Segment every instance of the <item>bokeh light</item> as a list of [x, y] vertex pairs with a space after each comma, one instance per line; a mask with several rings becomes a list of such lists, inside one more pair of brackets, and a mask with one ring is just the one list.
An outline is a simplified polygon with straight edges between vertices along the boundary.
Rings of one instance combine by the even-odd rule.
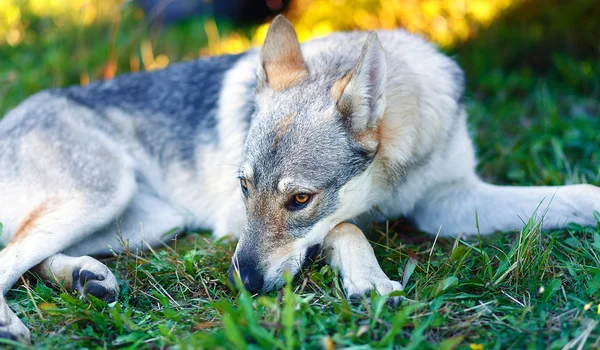
[[[473, 37], [509, 8], [523, 0], [330, 0], [293, 0], [286, 14], [296, 28], [301, 41], [330, 33], [337, 30], [363, 30], [386, 29], [402, 27], [412, 32], [419, 33], [442, 46], [450, 46]], [[21, 15], [26, 11], [38, 17], [51, 17], [57, 27], [86, 27], [100, 21], [110, 21], [117, 17], [123, 6], [130, 5], [119, 0], [0, 0], [0, 45], [5, 44], [16, 46], [26, 39], [28, 22]], [[204, 55], [242, 52], [252, 46], [261, 44], [266, 34], [268, 23], [263, 24], [247, 30], [236, 30], [225, 33], [220, 33], [215, 22], [211, 19], [205, 19], [204, 28], [208, 41], [207, 48], [200, 50], [199, 55]], [[149, 59], [146, 55], [143, 63], [146, 69], [159, 68], [168, 63], [168, 57]], [[145, 56], [149, 50], [143, 47]]]

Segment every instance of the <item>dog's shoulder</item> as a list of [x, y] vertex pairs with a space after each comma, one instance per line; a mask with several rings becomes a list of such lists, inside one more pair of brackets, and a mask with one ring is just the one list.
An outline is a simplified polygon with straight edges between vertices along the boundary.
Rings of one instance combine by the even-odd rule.
[[84, 87], [72, 87], [60, 90], [54, 90], [56, 94], [62, 95], [93, 108], [103, 109], [113, 107], [128, 111], [152, 111], [174, 116], [189, 117], [189, 112], [214, 108], [225, 75], [244, 54], [211, 57], [176, 63], [161, 70], [122, 74], [110, 80], [101, 80]]

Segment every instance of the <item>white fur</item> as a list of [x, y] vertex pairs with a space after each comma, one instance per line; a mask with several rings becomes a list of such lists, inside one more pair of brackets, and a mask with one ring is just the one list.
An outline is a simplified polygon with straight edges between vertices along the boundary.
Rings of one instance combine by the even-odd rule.
[[[202, 153], [202, 158], [198, 165], [202, 174], [201, 178], [182, 169], [172, 169], [167, 177], [167, 185], [169, 189], [169, 198], [179, 206], [190, 210], [196, 219], [189, 226], [196, 228], [200, 227], [213, 230], [214, 237], [220, 237], [227, 235], [238, 236], [245, 220], [245, 212], [240, 189], [239, 181], [237, 177], [246, 136], [248, 105], [248, 86], [256, 79], [255, 70], [259, 63], [255, 56], [239, 61], [225, 76], [223, 88], [219, 97], [218, 130], [219, 143], [218, 148], [211, 148]], [[184, 182], [193, 186], [181, 186]], [[199, 183], [193, 183], [192, 179], [197, 179]]]

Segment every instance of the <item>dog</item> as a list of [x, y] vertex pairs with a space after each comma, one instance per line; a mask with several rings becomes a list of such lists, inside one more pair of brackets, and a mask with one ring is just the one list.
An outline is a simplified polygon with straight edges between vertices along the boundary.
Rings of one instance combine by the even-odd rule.
[[[557, 187], [504, 187], [483, 183], [475, 173], [476, 160], [463, 106], [464, 74], [457, 64], [420, 37], [401, 30], [369, 32], [336, 33], [300, 45], [293, 27], [283, 16], [274, 18], [262, 47], [239, 55], [214, 57], [174, 64], [161, 71], [128, 74], [85, 86], [43, 91], [22, 102], [0, 121], [0, 220], [4, 224], [0, 240], [5, 247], [0, 253], [0, 285], [3, 295], [28, 269], [35, 269], [45, 279], [86, 295], [113, 302], [119, 294], [118, 281], [106, 266], [90, 256], [123, 250], [123, 241], [132, 247], [156, 246], [187, 229], [211, 229], [216, 237], [231, 235], [239, 239], [228, 274], [251, 292], [266, 292], [283, 284], [283, 273], [296, 274], [307, 259], [320, 250], [330, 265], [340, 270], [348, 297], [374, 290], [381, 294], [402, 290], [402, 285], [390, 279], [381, 269], [364, 234], [354, 223], [406, 216], [422, 231], [447, 235], [519, 230], [541, 205], [545, 206], [544, 228], [559, 228], [570, 222], [595, 226], [594, 211], [600, 211], [600, 188], [585, 184]], [[0, 297], [0, 337], [26, 341], [31, 338], [28, 330]]]

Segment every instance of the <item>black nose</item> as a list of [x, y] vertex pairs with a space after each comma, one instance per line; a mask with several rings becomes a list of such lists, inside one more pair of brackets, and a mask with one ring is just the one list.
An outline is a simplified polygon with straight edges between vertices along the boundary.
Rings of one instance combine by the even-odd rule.
[[263, 276], [256, 268], [249, 265], [242, 265], [236, 270], [235, 264], [231, 264], [228, 273], [228, 277], [230, 282], [233, 286], [237, 288], [234, 276], [237, 274], [237, 270], [239, 270], [240, 278], [243, 283], [244, 288], [251, 293], [257, 293], [262, 289], [264, 282]]

